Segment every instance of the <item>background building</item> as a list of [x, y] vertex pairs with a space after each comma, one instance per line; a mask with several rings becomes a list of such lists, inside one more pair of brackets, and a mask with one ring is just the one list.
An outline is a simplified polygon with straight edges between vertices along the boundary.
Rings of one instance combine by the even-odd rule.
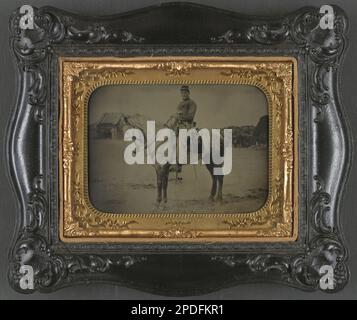
[[123, 138], [123, 132], [120, 125], [120, 120], [122, 119], [123, 115], [124, 114], [118, 113], [104, 113], [100, 121], [90, 127], [90, 130], [93, 135], [94, 132], [94, 138], [101, 139], [114, 139]]

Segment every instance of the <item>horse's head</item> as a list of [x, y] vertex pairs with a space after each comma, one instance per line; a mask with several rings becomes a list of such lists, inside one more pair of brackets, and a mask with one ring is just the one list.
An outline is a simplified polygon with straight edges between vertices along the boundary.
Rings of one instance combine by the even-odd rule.
[[133, 127], [130, 123], [128, 118], [129, 117], [124, 115], [120, 118], [119, 122], [119, 126], [123, 129], [121, 130], [125, 133], [128, 129], [134, 128]]

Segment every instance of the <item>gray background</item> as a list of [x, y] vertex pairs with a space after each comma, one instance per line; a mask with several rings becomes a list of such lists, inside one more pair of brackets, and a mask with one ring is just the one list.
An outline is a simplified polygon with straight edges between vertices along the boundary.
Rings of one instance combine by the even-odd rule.
[[[35, 1], [1, 0], [0, 5], [0, 123], [0, 140], [2, 145], [0, 163], [0, 299], [149, 299], [157, 299], [162, 297], [125, 288], [108, 285], [86, 285], [69, 288], [50, 294], [20, 295], [13, 291], [7, 283], [7, 257], [11, 239], [13, 235], [16, 211], [16, 202], [9, 183], [5, 167], [4, 140], [6, 125], [15, 101], [15, 67], [12, 61], [8, 44], [8, 20], [12, 11], [24, 4], [36, 6], [50, 5], [74, 12], [89, 15], [110, 14], [122, 12], [170, 1], [146, 0], [51, 0]], [[196, 297], [202, 299], [357, 299], [357, 216], [355, 210], [357, 203], [356, 191], [357, 187], [357, 167], [355, 162], [352, 167], [340, 208], [343, 229], [350, 254], [349, 264], [352, 274], [350, 282], [344, 290], [336, 294], [325, 294], [321, 292], [307, 293], [283, 286], [270, 284], [248, 285], [243, 285]], [[357, 67], [355, 60], [357, 53], [357, 0], [336, 0], [331, 3], [341, 6], [347, 12], [350, 22], [350, 28], [349, 33], [350, 45], [344, 65], [341, 84], [342, 102], [347, 112], [355, 139], [357, 131], [354, 125], [357, 121], [357, 113], [355, 106], [357, 99], [356, 82]], [[320, 6], [328, 2], [317, 0], [248, 0], [195, 0], [195, 2], [249, 14], [269, 15], [274, 14], [284, 14], [297, 9], [302, 6], [307, 5]]]

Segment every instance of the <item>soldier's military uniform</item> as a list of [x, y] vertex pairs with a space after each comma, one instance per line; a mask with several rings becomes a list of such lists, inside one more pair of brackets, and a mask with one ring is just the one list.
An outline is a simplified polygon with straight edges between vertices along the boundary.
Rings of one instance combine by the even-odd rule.
[[[171, 116], [165, 125], [169, 128], [175, 130], [177, 135], [179, 129], [190, 129], [196, 126], [194, 119], [196, 113], [197, 107], [196, 103], [189, 97], [189, 87], [185, 85], [181, 86], [181, 91], [183, 94], [183, 100], [179, 104], [177, 108], [177, 113]], [[176, 181], [183, 181], [179, 174], [182, 170], [182, 165], [178, 164], [176, 166], [172, 166], [170, 171], [176, 171]], [[185, 91], [186, 93], [186, 98], [185, 95]]]
[[[189, 97], [186, 97], [188, 98], [182, 100], [179, 104], [177, 108], [177, 113], [171, 116], [167, 122], [166, 121], [166, 126], [172, 129], [177, 130], [181, 128], [187, 128], [187, 129], [191, 128], [195, 126], [194, 119], [196, 113], [197, 107], [196, 103]], [[189, 90], [188, 86], [182, 86], [180, 91], [185, 91], [189, 92]]]

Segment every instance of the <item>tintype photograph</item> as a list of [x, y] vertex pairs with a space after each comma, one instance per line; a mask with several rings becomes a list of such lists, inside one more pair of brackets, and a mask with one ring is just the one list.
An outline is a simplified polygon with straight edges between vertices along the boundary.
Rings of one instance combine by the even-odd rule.
[[[138, 213], [159, 212], [186, 213], [226, 213], [251, 212], [259, 210], [266, 201], [268, 193], [268, 151], [269, 129], [268, 106], [265, 94], [258, 87], [247, 85], [211, 85], [162, 84], [158, 85], [116, 85], [99, 87], [93, 93], [90, 99], [88, 108], [89, 190], [89, 196], [93, 206], [99, 211], [111, 213]], [[194, 163], [181, 164], [179, 160], [180, 152], [190, 153], [193, 144], [188, 137], [188, 148], [179, 151], [178, 133], [173, 139], [176, 144], [176, 161], [160, 165], [158, 161], [137, 163], [128, 163], [125, 158], [126, 148], [130, 147], [131, 139], [125, 139], [125, 134], [131, 127], [141, 131], [145, 140], [150, 139], [148, 130], [154, 130], [156, 135], [161, 128], [171, 128], [175, 134], [181, 129], [198, 131], [204, 128], [212, 137], [210, 149], [214, 143], [211, 129], [219, 129], [222, 138], [227, 128], [231, 133], [231, 169], [224, 175], [214, 175], [213, 170], [214, 163], [204, 164], [201, 157]], [[145, 158], [150, 145], [143, 140], [142, 152]], [[199, 137], [198, 143], [199, 155], [201, 155], [203, 138]], [[166, 171], [162, 180], [157, 176], [161, 171]], [[148, 123], [155, 126], [148, 129]], [[156, 149], [160, 143], [156, 140]]]

